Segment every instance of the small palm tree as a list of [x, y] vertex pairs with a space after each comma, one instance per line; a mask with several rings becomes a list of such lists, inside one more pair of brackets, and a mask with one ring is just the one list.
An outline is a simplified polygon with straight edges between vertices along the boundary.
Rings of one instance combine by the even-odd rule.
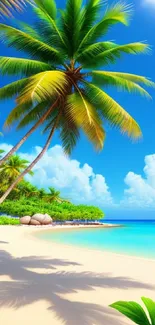
[[[0, 173], [3, 179], [5, 180], [6, 184], [9, 184], [17, 178], [15, 177], [18, 177], [22, 171], [26, 169], [28, 164], [29, 164], [29, 161], [25, 160], [26, 159], [21, 159], [20, 156], [16, 155], [15, 155], [11, 157], [10, 157], [8, 161], [4, 164], [0, 166]], [[31, 175], [33, 175], [33, 172], [31, 171], [28, 173]]]
[[26, 169], [13, 183], [0, 200], [0, 204], [5, 199], [26, 173], [30, 171], [43, 155], [48, 148], [55, 130], [59, 130], [63, 148], [67, 155], [71, 153], [78, 140], [81, 129], [99, 151], [103, 148], [105, 137], [104, 121], [107, 120], [113, 126], [120, 128], [122, 132], [133, 138], [138, 138], [142, 135], [140, 128], [136, 121], [111, 97], [106, 93], [106, 87], [110, 86], [130, 92], [137, 92], [147, 97], [151, 97], [142, 86], [153, 86], [152, 82], [145, 77], [123, 72], [114, 72], [106, 70], [102, 70], [104, 66], [115, 63], [124, 53], [131, 54], [146, 53], [150, 50], [147, 44], [138, 42], [122, 45], [109, 41], [103, 40], [110, 27], [118, 23], [128, 25], [131, 14], [131, 6], [119, 2], [110, 7], [105, 7], [105, 13], [100, 18], [100, 11], [105, 3], [100, 0], [88, 0], [84, 6], [81, 0], [66, 0], [66, 10], [58, 11], [54, 0], [34, 0], [33, 10], [36, 16], [35, 24], [31, 26], [24, 23], [19, 23], [19, 29], [5, 24], [0, 24], [0, 36], [8, 45], [25, 52], [30, 58], [20, 58], [0, 57], [0, 71], [6, 75], [23, 75], [20, 79], [0, 89], [0, 99], [16, 97], [17, 106], [11, 112], [4, 125], [9, 126], [18, 121], [18, 130], [32, 123], [31, 129], [25, 135], [0, 162], [2, 164], [13, 154], [40, 125], [44, 125], [44, 132], [50, 132], [45, 145], [34, 161]]
[[55, 201], [61, 203], [62, 201], [62, 199], [60, 197], [60, 191], [55, 190], [55, 188], [51, 187], [49, 187], [49, 192], [46, 196], [46, 198], [47, 202], [51, 202]]
[[43, 188], [39, 189], [38, 188], [37, 197], [40, 199], [44, 199], [45, 198], [47, 194], [45, 189]]
[[[155, 302], [152, 300], [148, 298], [142, 297], [142, 300], [148, 312], [148, 316], [146, 313], [144, 309], [137, 303], [133, 301], [127, 302], [123, 301], [119, 301], [109, 306], [115, 309], [121, 313], [126, 316], [135, 323], [139, 325], [155, 325]], [[148, 317], [149, 314], [149, 319]]]
[[38, 188], [30, 183], [30, 182], [23, 180], [18, 186], [18, 190], [20, 191], [20, 195], [25, 197], [27, 198], [35, 196], [39, 195], [38, 194]]

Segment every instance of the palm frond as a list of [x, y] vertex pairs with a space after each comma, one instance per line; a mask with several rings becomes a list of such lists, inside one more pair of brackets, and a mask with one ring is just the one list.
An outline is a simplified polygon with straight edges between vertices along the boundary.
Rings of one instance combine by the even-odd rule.
[[79, 54], [77, 52], [76, 60], [81, 63], [85, 65], [85, 64], [88, 60], [91, 64], [91, 61], [95, 62], [94, 61], [95, 59], [98, 54], [104, 53], [104, 51], [111, 50], [111, 49], [116, 47], [116, 44], [112, 42], [108, 41], [104, 41], [106, 42], [100, 42], [94, 43], [90, 45], [84, 50]]
[[34, 2], [37, 6], [39, 8], [44, 12], [50, 17], [53, 19], [51, 20], [55, 20], [56, 18], [57, 13], [57, 9], [55, 0], [33, 0]]
[[89, 51], [84, 52], [84, 54], [79, 57], [78, 60], [79, 62], [83, 63], [84, 67], [88, 67], [89, 68], [94, 67], [98, 67], [106, 65], [110, 63], [115, 63], [116, 61], [116, 59], [121, 58], [123, 52], [124, 53], [131, 54], [133, 55], [145, 53], [147, 54], [150, 52], [150, 48], [148, 44], [144, 43], [137, 42], [135, 43], [131, 43], [123, 45], [118, 45], [114, 43], [111, 43], [111, 49], [104, 50], [103, 52], [95, 56], [93, 55], [89, 55]]
[[31, 26], [28, 24], [22, 21], [16, 19], [16, 22], [19, 29], [24, 32], [36, 39], [41, 41], [42, 40], [41, 37], [40, 31], [37, 32], [37, 30], [33, 28], [35, 27]]
[[140, 138], [142, 135], [140, 128], [136, 121], [114, 100], [105, 92], [96, 86], [87, 82], [86, 83], [86, 93], [90, 102], [98, 107], [98, 109], [102, 115], [104, 119], [106, 119], [111, 125], [119, 128], [123, 132], [121, 133], [126, 133], [129, 137], [136, 138]]
[[61, 23], [63, 32], [65, 39], [67, 51], [69, 58], [73, 59], [75, 53], [78, 47], [80, 31], [81, 30], [82, 18], [83, 17], [82, 12], [82, 0], [67, 0], [66, 9], [62, 12], [61, 13]]
[[0, 100], [3, 100], [8, 99], [14, 97], [14, 96], [19, 94], [21, 90], [25, 87], [29, 80], [29, 78], [23, 78], [23, 79], [13, 82], [1, 88], [0, 89]]
[[77, 93], [70, 95], [67, 99], [67, 103], [66, 114], [69, 113], [69, 118], [73, 120], [76, 125], [81, 128], [89, 139], [94, 145], [97, 150], [101, 150], [102, 149], [104, 144], [105, 134], [100, 117], [95, 108], [81, 93]]
[[83, 39], [79, 47], [79, 51], [85, 49], [86, 47], [94, 42], [101, 37], [103, 37], [109, 28], [113, 25], [117, 23], [121, 23], [127, 25], [128, 25], [129, 19], [131, 15], [132, 10], [131, 5], [127, 5], [124, 3], [118, 2], [107, 9], [103, 18], [103, 19], [94, 26], [91, 28], [89, 30]]
[[107, 87], [108, 86], [114, 86], [121, 90], [125, 90], [129, 92], [137, 92], [149, 98], [151, 98], [151, 97], [147, 91], [138, 84], [141, 84], [147, 86], [155, 87], [155, 84], [146, 78], [142, 76], [136, 76], [138, 75], [124, 73], [107, 71], [92, 71], [91, 75], [93, 79], [93, 83], [98, 85], [101, 86]]
[[[41, 118], [43, 114], [47, 109], [48, 106], [49, 108], [49, 104], [46, 102], [42, 102], [38, 104], [32, 109], [27, 113], [26, 112], [28, 111], [24, 112], [26, 113], [25, 115], [20, 121], [17, 127], [17, 130], [19, 130], [25, 127], [26, 126], [27, 126], [33, 122], [35, 122]], [[18, 115], [18, 119], [19, 121], [19, 117]]]
[[34, 10], [38, 18], [38, 21], [36, 21], [35, 26], [35, 28], [38, 32], [38, 34], [41, 29], [42, 31], [44, 41], [47, 41], [48, 44], [52, 44], [54, 46], [58, 49], [64, 50], [66, 47], [63, 33], [62, 32], [59, 27], [58, 22], [49, 15], [48, 12], [44, 11], [38, 7], [35, 7]]
[[4, 127], [6, 128], [10, 128], [9, 127], [14, 125], [18, 120], [22, 118], [22, 116], [23, 116], [32, 109], [33, 105], [31, 101], [20, 105], [18, 105], [13, 109], [12, 110], [5, 121]]
[[86, 4], [84, 8], [83, 17], [83, 21], [81, 26], [80, 35], [81, 42], [85, 36], [88, 32], [90, 28], [94, 25], [94, 21], [95, 22], [98, 17], [99, 19], [99, 13], [104, 3], [105, 5], [106, 1], [96, 0], [89, 0]]
[[71, 155], [72, 152], [77, 143], [78, 139], [79, 141], [80, 135], [79, 129], [78, 127], [67, 109], [67, 108], [65, 105], [63, 112], [63, 114], [61, 118], [60, 127], [61, 131], [60, 132], [60, 138], [62, 143], [62, 147], [66, 155]]
[[6, 16], [9, 17], [13, 14], [11, 13], [16, 10], [21, 11], [23, 10], [26, 4], [26, 1], [22, 0], [0, 0], [0, 17], [2, 16]]
[[54, 96], [59, 95], [65, 92], [65, 87], [69, 86], [68, 85], [68, 81], [66, 76], [64, 72], [58, 71], [47, 71], [35, 75], [30, 78], [29, 82], [23, 90], [17, 99], [17, 104], [22, 104], [31, 101], [34, 103], [39, 103], [43, 101], [50, 100]]
[[49, 62], [61, 64], [62, 60], [60, 52], [54, 48], [43, 42], [34, 38], [30, 35], [20, 30], [10, 26], [4, 24], [0, 24], [0, 39], [10, 46], [12, 46], [19, 50], [21, 50], [31, 55], [32, 58], [38, 58], [44, 61]]
[[28, 76], [41, 72], [49, 70], [51, 70], [51, 66], [50, 65], [40, 61], [20, 58], [6, 57], [0, 57], [0, 73], [4, 75], [17, 75], [17, 74], [21, 75]]

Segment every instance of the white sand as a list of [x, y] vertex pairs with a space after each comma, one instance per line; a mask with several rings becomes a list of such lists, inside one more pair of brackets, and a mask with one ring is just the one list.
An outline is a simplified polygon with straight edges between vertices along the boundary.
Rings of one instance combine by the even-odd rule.
[[131, 322], [111, 309], [108, 305], [118, 300], [133, 300], [140, 301], [140, 296], [146, 296], [155, 299], [155, 260], [150, 260], [113, 254], [104, 252], [56, 244], [49, 242], [43, 241], [35, 237], [38, 228], [26, 227], [0, 226], [0, 325], [63, 325], [121, 325], [132, 324]]

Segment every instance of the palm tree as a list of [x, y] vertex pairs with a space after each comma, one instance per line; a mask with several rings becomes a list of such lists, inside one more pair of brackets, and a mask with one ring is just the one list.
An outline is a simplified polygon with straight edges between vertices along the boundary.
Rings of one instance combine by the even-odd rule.
[[21, 196], [23, 196], [27, 198], [35, 196], [36, 198], [38, 195], [38, 193], [39, 191], [37, 187], [33, 185], [29, 182], [25, 180], [24, 180], [18, 185], [18, 189], [19, 191]]
[[3, 16], [11, 16], [12, 11], [16, 10], [20, 11], [23, 10], [23, 9], [25, 5], [25, 1], [23, 0], [0, 0], [0, 17]]
[[60, 191], [58, 191], [54, 188], [53, 187], [49, 187], [49, 192], [46, 197], [47, 202], [51, 202], [50, 203], [54, 201], [58, 202], [59, 203], [63, 202], [62, 201], [62, 199], [60, 197]]
[[[2, 177], [5, 181], [6, 184], [10, 184], [11, 183], [20, 175], [22, 171], [26, 169], [28, 164], [29, 164], [29, 161], [21, 158], [19, 157], [21, 156], [15, 155], [11, 157], [10, 157], [8, 161], [0, 167], [0, 173]], [[32, 177], [33, 173], [32, 171], [31, 171], [29, 173]]]
[[38, 188], [37, 197], [40, 199], [44, 199], [45, 198], [47, 194], [45, 189], [43, 188], [39, 189]]
[[48, 148], [55, 130], [59, 130], [63, 148], [69, 155], [76, 144], [82, 130], [99, 151], [103, 148], [105, 133], [103, 122], [107, 120], [114, 126], [120, 128], [122, 132], [133, 138], [139, 138], [141, 134], [140, 127], [132, 117], [111, 97], [106, 93], [105, 88], [109, 86], [132, 92], [137, 92], [149, 98], [148, 92], [142, 86], [153, 86], [152, 82], [144, 77], [122, 72], [114, 72], [100, 69], [106, 65], [115, 63], [117, 58], [121, 58], [123, 53], [132, 54], [147, 53], [150, 47], [146, 44], [138, 42], [122, 45], [109, 41], [105, 41], [101, 39], [113, 25], [120, 23], [128, 25], [131, 14], [131, 6], [119, 3], [109, 7], [105, 7], [105, 14], [100, 18], [100, 10], [103, 4], [102, 0], [88, 0], [84, 7], [81, 0], [67, 0], [65, 10], [58, 13], [55, 0], [35, 0], [32, 7], [37, 19], [32, 27], [24, 23], [19, 23], [19, 29], [5, 24], [0, 24], [0, 35], [8, 45], [14, 47], [18, 50], [22, 50], [31, 57], [27, 59], [4, 57], [0, 57], [0, 71], [6, 75], [20, 75], [24, 77], [0, 89], [0, 99], [16, 97], [16, 106], [7, 118], [5, 126], [9, 126], [18, 122], [17, 130], [31, 124], [31, 128], [9, 153], [1, 160], [1, 164], [23, 144], [31, 133], [35, 131], [37, 127], [44, 125], [44, 131], [49, 132], [48, 138], [42, 150], [36, 158], [16, 180], [0, 200], [1, 203], [29, 170], [30, 171], [43, 155]]

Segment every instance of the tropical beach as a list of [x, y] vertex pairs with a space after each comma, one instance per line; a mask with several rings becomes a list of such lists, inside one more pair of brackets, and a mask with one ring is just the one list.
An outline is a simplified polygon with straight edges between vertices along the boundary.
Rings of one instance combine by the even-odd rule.
[[1, 237], [0, 246], [0, 303], [1, 309], [0, 318], [1, 324], [9, 324], [12, 318], [15, 325], [33, 323], [40, 325], [43, 323], [56, 325], [65, 324], [69, 325], [90, 324], [120, 325], [125, 324], [131, 324], [131, 321], [121, 317], [119, 313], [114, 311], [108, 306], [115, 301], [120, 300], [135, 300], [140, 303], [140, 296], [146, 296], [155, 300], [155, 260], [150, 260], [126, 256], [80, 248], [72, 246], [43, 241], [37, 238], [37, 234], [40, 230], [33, 227], [26, 227], [0, 226]]
[[26, 325], [30, 324], [45, 325], [155, 325], [155, 149], [154, 145], [155, 131], [154, 123], [155, 119], [154, 101], [155, 91], [154, 60], [155, 0], [137, 0], [134, 4], [122, 1], [78, 0], [0, 0], [0, 193], [0, 324]]

